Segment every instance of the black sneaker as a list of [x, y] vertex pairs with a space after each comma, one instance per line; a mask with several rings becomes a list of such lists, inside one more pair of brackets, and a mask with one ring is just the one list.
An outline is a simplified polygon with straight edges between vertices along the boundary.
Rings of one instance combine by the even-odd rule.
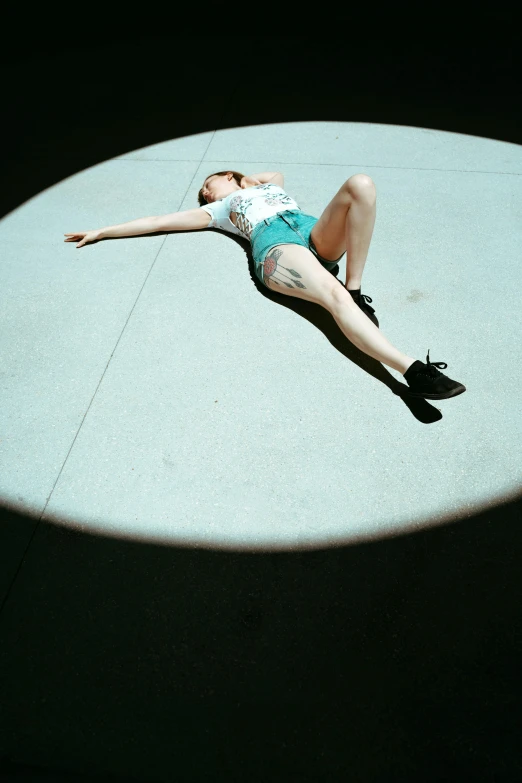
[[372, 298], [367, 295], [361, 294], [360, 289], [356, 291], [348, 291], [352, 296], [352, 298], [359, 307], [376, 326], [379, 327], [379, 322], [377, 318], [374, 314], [375, 312], [374, 308], [370, 307], [368, 302], [372, 302]]
[[408, 394], [411, 396], [437, 400], [453, 397], [466, 391], [466, 387], [462, 384], [449, 378], [436, 368], [444, 369], [448, 366], [445, 362], [434, 363], [430, 362], [428, 350], [427, 359], [427, 365], [417, 360], [411, 365], [403, 376], [410, 387]]

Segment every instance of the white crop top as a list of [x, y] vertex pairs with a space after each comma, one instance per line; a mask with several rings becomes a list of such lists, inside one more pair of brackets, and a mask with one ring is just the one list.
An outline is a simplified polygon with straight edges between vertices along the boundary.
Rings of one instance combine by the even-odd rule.
[[294, 199], [287, 195], [281, 187], [272, 183], [267, 183], [234, 191], [224, 198], [201, 207], [213, 218], [207, 227], [220, 229], [249, 239], [255, 226], [264, 219], [286, 210], [301, 210]]

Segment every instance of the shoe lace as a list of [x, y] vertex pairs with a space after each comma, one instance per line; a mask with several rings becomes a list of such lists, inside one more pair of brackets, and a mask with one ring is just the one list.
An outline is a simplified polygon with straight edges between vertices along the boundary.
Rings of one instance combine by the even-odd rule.
[[371, 302], [372, 302], [372, 298], [369, 296], [364, 294], [360, 294], [362, 302], [371, 313], [375, 313], [375, 310], [366, 303]]
[[428, 373], [434, 377], [439, 374], [436, 368], [439, 368], [439, 370], [446, 369], [448, 364], [444, 362], [431, 362], [429, 358], [429, 350], [426, 358], [426, 362], [428, 366], [427, 369]]

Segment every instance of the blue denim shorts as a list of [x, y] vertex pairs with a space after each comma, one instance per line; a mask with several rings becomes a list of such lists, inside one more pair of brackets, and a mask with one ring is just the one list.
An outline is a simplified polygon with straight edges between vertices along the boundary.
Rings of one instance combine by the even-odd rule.
[[332, 271], [342, 257], [334, 261], [324, 259], [317, 252], [310, 235], [312, 230], [318, 219], [299, 210], [285, 210], [263, 220], [255, 226], [250, 237], [256, 275], [261, 282], [266, 285], [264, 278], [264, 265], [267, 255], [275, 246], [285, 244], [297, 244], [305, 247], [310, 250], [328, 271]]

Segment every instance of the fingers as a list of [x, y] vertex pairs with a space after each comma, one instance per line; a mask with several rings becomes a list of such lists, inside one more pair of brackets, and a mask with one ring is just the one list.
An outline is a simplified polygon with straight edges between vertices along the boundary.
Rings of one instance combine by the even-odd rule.
[[85, 245], [85, 241], [86, 233], [84, 232], [66, 233], [63, 235], [67, 238], [63, 241], [67, 242], [78, 242], [78, 240], [82, 240], [76, 246], [77, 248], [81, 247]]

